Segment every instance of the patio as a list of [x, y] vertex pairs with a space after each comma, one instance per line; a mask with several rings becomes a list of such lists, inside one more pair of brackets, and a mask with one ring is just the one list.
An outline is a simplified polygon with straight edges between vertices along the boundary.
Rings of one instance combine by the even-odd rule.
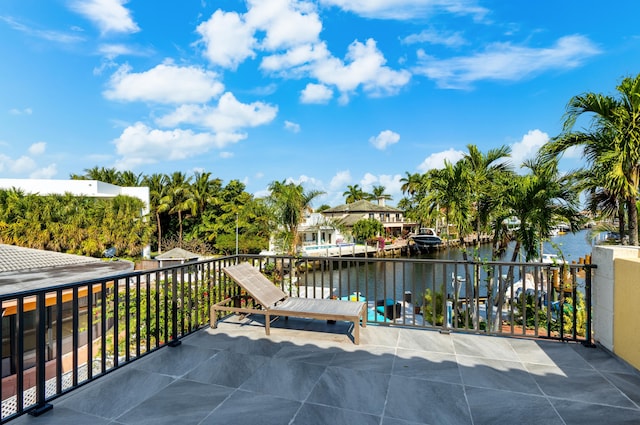
[[640, 423], [640, 373], [601, 349], [586, 348], [579, 344], [454, 333], [447, 335], [435, 331], [369, 325], [361, 331], [361, 345], [355, 346], [347, 335], [347, 323], [332, 324], [302, 319], [278, 320], [273, 325], [271, 337], [265, 337], [263, 323], [233, 316], [219, 323], [218, 329], [206, 328], [183, 339], [178, 348], [165, 347], [53, 401], [54, 409], [40, 417], [22, 416], [11, 424], [260, 424], [367, 424], [390, 425], [441, 424], [563, 424]]

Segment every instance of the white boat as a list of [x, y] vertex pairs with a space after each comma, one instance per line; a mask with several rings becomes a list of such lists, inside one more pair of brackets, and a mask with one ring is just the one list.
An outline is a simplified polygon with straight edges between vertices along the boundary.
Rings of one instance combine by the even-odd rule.
[[442, 239], [437, 235], [435, 230], [431, 228], [421, 228], [419, 232], [409, 237], [419, 248], [426, 247], [431, 247], [439, 245], [442, 243]]

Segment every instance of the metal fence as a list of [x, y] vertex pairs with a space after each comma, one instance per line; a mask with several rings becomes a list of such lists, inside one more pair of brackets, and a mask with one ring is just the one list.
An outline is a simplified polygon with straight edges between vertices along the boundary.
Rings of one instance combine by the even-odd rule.
[[264, 256], [241, 255], [225, 257], [154, 270], [134, 272], [100, 279], [0, 296], [0, 304], [3, 314], [0, 336], [2, 343], [2, 379], [0, 383], [2, 398], [2, 424], [24, 413], [41, 414], [50, 408], [49, 401], [166, 345], [179, 345], [181, 338], [209, 324], [210, 305], [242, 291], [221, 271], [224, 266], [248, 260], [291, 296], [361, 300], [368, 303], [368, 321], [384, 326], [401, 326], [502, 335], [570, 340], [591, 344], [591, 278], [593, 265], [529, 263], [445, 261], [441, 260]]

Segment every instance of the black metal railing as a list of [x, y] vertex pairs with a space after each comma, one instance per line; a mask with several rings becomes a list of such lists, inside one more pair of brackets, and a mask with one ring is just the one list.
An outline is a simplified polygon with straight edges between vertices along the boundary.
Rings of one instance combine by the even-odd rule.
[[0, 296], [0, 305], [3, 314], [0, 335], [2, 343], [2, 379], [0, 383], [2, 398], [2, 424], [27, 412], [37, 415], [47, 411], [51, 400], [167, 345], [178, 346], [181, 338], [207, 325], [210, 320], [210, 306], [242, 290], [222, 273], [223, 266], [248, 260], [291, 296], [366, 300], [368, 304], [368, 321], [379, 324], [505, 335], [591, 342], [591, 275], [594, 265], [491, 262], [472, 262], [414, 259], [338, 258], [240, 255], [219, 258], [152, 270], [134, 272], [93, 280]]

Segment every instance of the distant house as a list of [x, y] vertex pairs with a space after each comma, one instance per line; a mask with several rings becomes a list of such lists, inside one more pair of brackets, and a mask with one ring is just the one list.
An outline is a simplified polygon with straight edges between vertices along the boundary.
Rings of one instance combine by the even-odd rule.
[[400, 209], [384, 205], [384, 203], [376, 204], [365, 200], [361, 200], [351, 203], [342, 205], [328, 209], [322, 212], [324, 216], [335, 220], [339, 220], [345, 227], [351, 227], [359, 220], [372, 218], [380, 221], [383, 225], [387, 235], [400, 235], [407, 224], [404, 219], [404, 212]]

